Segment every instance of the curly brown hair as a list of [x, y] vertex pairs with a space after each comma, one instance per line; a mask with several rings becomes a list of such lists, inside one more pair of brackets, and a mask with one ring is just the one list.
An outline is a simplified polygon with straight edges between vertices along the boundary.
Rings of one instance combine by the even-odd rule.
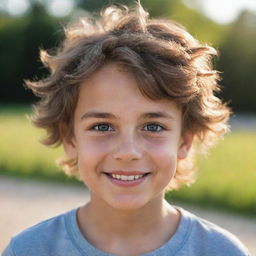
[[[33, 106], [34, 114], [31, 121], [38, 127], [46, 129], [48, 135], [42, 140], [42, 144], [58, 146], [62, 144], [63, 132], [62, 127], [66, 127], [66, 133], [73, 134], [73, 118], [78, 98], [80, 84], [84, 81], [93, 73], [109, 62], [114, 62], [120, 64], [135, 77], [139, 89], [144, 96], [152, 100], [167, 99], [174, 101], [181, 107], [183, 118], [183, 132], [190, 130], [194, 135], [193, 147], [188, 157], [183, 160], [179, 160], [176, 174], [170, 184], [171, 189], [177, 188], [182, 184], [189, 184], [193, 182], [195, 177], [195, 169], [193, 163], [193, 152], [200, 149], [204, 152], [213, 145], [230, 129], [227, 123], [231, 111], [228, 106], [215, 95], [220, 89], [219, 82], [219, 72], [213, 70], [211, 59], [218, 54], [214, 48], [202, 44], [189, 34], [184, 27], [173, 21], [162, 18], [152, 19], [149, 15], [139, 3], [133, 7], [129, 8], [124, 5], [111, 5], [102, 10], [98, 19], [91, 16], [83, 18], [78, 22], [65, 27], [65, 38], [60, 46], [51, 54], [44, 50], [40, 51], [41, 62], [50, 70], [50, 76], [37, 81], [25, 81], [26, 86], [42, 99]], [[67, 159], [59, 162], [66, 172], [78, 176], [79, 178], [76, 159]]]

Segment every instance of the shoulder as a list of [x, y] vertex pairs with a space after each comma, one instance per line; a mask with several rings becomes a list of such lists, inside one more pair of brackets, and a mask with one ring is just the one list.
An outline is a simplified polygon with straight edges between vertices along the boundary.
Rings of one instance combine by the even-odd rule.
[[[66, 218], [76, 210], [73, 210], [62, 214], [46, 220], [39, 223], [26, 229], [12, 238], [9, 245], [6, 249], [6, 255], [8, 256], [15, 255], [19, 256], [32, 255], [52, 255], [52, 248], [56, 247], [56, 244], [59, 244], [68, 237], [66, 226]], [[2, 255], [5, 256], [5, 254]]]
[[191, 228], [189, 234], [186, 246], [191, 249], [197, 252], [206, 253], [203, 255], [211, 255], [222, 256], [226, 255], [239, 256], [246, 256], [250, 254], [247, 249], [242, 243], [235, 235], [215, 224], [211, 222], [197, 216], [185, 210], [181, 209], [183, 217], [190, 219], [191, 224]]

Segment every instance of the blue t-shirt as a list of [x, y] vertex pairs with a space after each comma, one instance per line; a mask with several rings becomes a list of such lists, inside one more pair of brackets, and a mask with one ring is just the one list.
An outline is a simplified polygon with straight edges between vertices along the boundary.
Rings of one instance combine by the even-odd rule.
[[[12, 238], [10, 243], [1, 256], [109, 256], [109, 254], [99, 250], [87, 241], [81, 233], [78, 226], [76, 216], [77, 208], [68, 212], [44, 221], [25, 230], [16, 236]], [[181, 213], [181, 217], [180, 222], [175, 234], [163, 245], [159, 248], [149, 253], [143, 254], [143, 256], [205, 256], [248, 256], [249, 252], [239, 240], [234, 235], [212, 223], [200, 218], [181, 208], [177, 208]]]

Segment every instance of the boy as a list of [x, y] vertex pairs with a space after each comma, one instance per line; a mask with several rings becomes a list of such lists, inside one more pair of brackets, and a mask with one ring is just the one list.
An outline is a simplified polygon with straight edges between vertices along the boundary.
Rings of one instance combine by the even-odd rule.
[[41, 50], [41, 59], [51, 72], [50, 76], [40, 81], [25, 83], [41, 100], [34, 108], [34, 124], [47, 130], [49, 136], [42, 142], [47, 145], [63, 145], [68, 158], [60, 163], [69, 174], [74, 174], [85, 183], [90, 192], [90, 202], [78, 208], [38, 224], [24, 231], [12, 239], [2, 256], [66, 255], [71, 256], [85, 255], [94, 256], [114, 255], [127, 256], [143, 255], [148, 256], [180, 255], [237, 256], [248, 255], [247, 250], [235, 236], [215, 225], [199, 218], [183, 209], [169, 204], [164, 199], [165, 189], [176, 189], [183, 184], [189, 184], [193, 181], [194, 171], [192, 164], [192, 153], [197, 141], [206, 149], [228, 130], [227, 121], [231, 110], [213, 94], [218, 90], [218, 75], [211, 67], [210, 56], [217, 54], [213, 48], [202, 45], [178, 24], [162, 19], [150, 19], [139, 3], [137, 8], [130, 10], [126, 7], [109, 6], [101, 15], [101, 20], [94, 22], [84, 18], [81, 23], [66, 28], [66, 39], [54, 57]]

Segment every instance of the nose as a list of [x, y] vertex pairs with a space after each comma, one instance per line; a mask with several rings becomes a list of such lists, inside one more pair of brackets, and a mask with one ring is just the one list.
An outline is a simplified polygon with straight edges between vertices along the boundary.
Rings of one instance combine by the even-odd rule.
[[127, 161], [138, 160], [142, 157], [142, 153], [138, 138], [132, 133], [130, 134], [126, 133], [121, 135], [120, 136], [118, 139], [113, 151], [113, 156], [115, 160]]

